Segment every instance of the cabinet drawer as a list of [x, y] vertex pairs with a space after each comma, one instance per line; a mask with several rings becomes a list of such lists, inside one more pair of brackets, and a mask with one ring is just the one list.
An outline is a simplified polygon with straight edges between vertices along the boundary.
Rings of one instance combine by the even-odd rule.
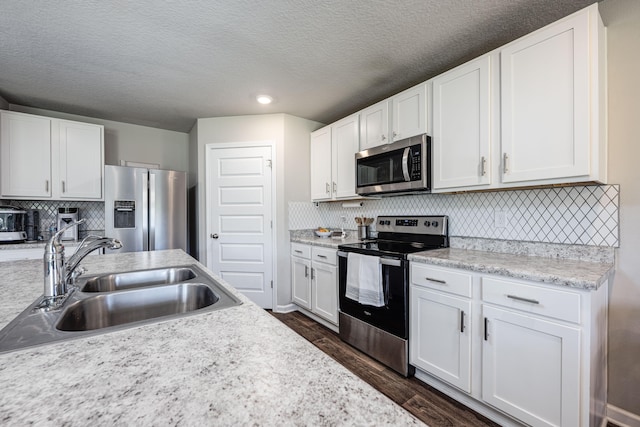
[[320, 262], [332, 265], [337, 265], [337, 251], [334, 249], [325, 248], [321, 247], [312, 247], [312, 260], [316, 262]]
[[517, 310], [549, 317], [570, 322], [580, 323], [580, 293], [558, 289], [552, 289], [489, 277], [482, 277], [482, 297], [483, 301], [511, 308]]
[[454, 271], [436, 267], [428, 266], [421, 264], [411, 263], [411, 283], [416, 285], [438, 290], [466, 297], [471, 297], [472, 293], [472, 276], [470, 273]]
[[311, 246], [297, 243], [292, 243], [291, 246], [291, 255], [296, 256], [307, 259], [311, 259]]

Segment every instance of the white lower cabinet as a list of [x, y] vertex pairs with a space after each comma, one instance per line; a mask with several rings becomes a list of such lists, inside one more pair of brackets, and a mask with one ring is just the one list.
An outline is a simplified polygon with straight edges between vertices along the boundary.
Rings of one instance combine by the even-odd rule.
[[412, 262], [411, 266], [410, 311], [410, 363], [416, 367], [416, 377], [503, 425], [562, 426], [600, 426], [605, 419], [607, 395], [606, 384], [607, 282], [595, 290], [587, 290], [558, 286]]
[[491, 405], [531, 425], [548, 426], [580, 426], [580, 363], [580, 329], [537, 318], [528, 314], [518, 313], [486, 305], [482, 307], [486, 330], [482, 348], [482, 399]]
[[467, 393], [471, 393], [471, 330], [467, 327], [471, 312], [471, 300], [447, 295], [418, 286], [412, 285], [410, 290], [411, 298], [410, 315], [411, 319], [410, 340], [410, 363], [415, 366], [459, 388]]
[[317, 316], [335, 326], [338, 326], [338, 300], [337, 251], [333, 249], [313, 246], [296, 243], [292, 243], [291, 257], [292, 279], [292, 301], [301, 308], [303, 313]]

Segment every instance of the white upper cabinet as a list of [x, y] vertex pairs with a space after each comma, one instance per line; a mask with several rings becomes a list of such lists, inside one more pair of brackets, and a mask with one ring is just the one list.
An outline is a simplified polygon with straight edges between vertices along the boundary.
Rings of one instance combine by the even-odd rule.
[[338, 199], [351, 198], [357, 197], [355, 190], [356, 183], [355, 178], [355, 155], [359, 150], [359, 114], [354, 114], [339, 121], [332, 125], [332, 153], [333, 157], [332, 162], [333, 178], [332, 185], [333, 197]]
[[76, 122], [7, 111], [2, 111], [0, 147], [2, 168], [0, 188], [2, 197], [20, 199], [47, 200], [101, 200], [103, 196], [104, 142], [104, 126]]
[[491, 56], [485, 55], [439, 76], [433, 80], [433, 134], [432, 138], [433, 156], [433, 189], [438, 190], [463, 187], [482, 188], [491, 183], [491, 98], [490, 94]]
[[404, 91], [396, 95], [391, 98], [392, 108], [392, 141], [395, 141], [426, 133], [427, 133], [427, 88], [428, 84], [425, 82]]
[[59, 121], [59, 163], [60, 197], [67, 199], [100, 199], [102, 195], [102, 179], [104, 163], [103, 154], [103, 127], [90, 124], [66, 121]]
[[3, 197], [14, 197], [51, 198], [51, 119], [42, 117], [2, 111], [1, 116], [0, 158], [1, 170], [1, 192]]
[[358, 198], [355, 192], [355, 155], [359, 150], [359, 114], [354, 114], [338, 121], [331, 125], [318, 130], [311, 133], [310, 143], [311, 163], [311, 198], [315, 201]]
[[606, 137], [603, 126], [604, 100], [602, 92], [605, 83], [602, 74], [604, 28], [596, 4], [516, 41], [500, 49], [501, 83], [501, 130], [502, 182], [526, 185], [534, 180], [537, 184], [591, 181], [606, 182]]
[[360, 149], [361, 151], [388, 143], [391, 140], [389, 136], [389, 108], [390, 100], [384, 100], [365, 109], [360, 112]]
[[318, 201], [325, 200], [330, 200], [332, 196], [331, 189], [331, 164], [332, 160], [331, 145], [331, 126], [327, 126], [311, 133], [310, 142], [310, 164], [311, 198]]

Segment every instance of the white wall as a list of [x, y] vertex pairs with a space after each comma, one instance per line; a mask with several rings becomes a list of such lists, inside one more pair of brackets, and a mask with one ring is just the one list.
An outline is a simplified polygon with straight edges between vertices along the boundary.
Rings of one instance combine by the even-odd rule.
[[276, 234], [276, 273], [277, 305], [285, 305], [291, 302], [289, 262], [288, 200], [309, 199], [309, 133], [321, 126], [321, 124], [283, 114], [264, 115], [242, 116], [199, 119], [192, 132], [197, 132], [197, 145], [193, 137], [191, 150], [197, 149], [197, 183], [198, 241], [199, 260], [206, 264], [206, 236], [202, 235], [206, 231], [205, 199], [206, 183], [205, 166], [205, 145], [211, 143], [221, 143], [271, 140], [275, 142], [276, 150], [276, 216], [275, 220]]
[[600, 5], [600, 11], [607, 29], [608, 67], [608, 127], [609, 149], [609, 182], [620, 184], [620, 246], [616, 255], [616, 271], [610, 292], [609, 343], [609, 403], [637, 416], [636, 425], [640, 425], [640, 232], [640, 168], [638, 164], [640, 157], [640, 85], [638, 80], [640, 75], [640, 0], [605, 0]]
[[189, 134], [185, 133], [166, 130], [118, 122], [63, 113], [11, 104], [10, 109], [14, 111], [104, 125], [105, 131], [105, 164], [118, 165], [121, 160], [125, 160], [159, 164], [162, 169], [170, 169], [182, 171], [189, 171], [188, 147], [189, 143]]

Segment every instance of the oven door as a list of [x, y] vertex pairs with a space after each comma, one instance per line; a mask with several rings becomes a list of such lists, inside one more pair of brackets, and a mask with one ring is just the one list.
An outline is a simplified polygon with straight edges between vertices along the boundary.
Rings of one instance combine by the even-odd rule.
[[381, 307], [376, 307], [369, 305], [365, 305], [346, 297], [347, 265], [347, 253], [339, 250], [338, 254], [339, 266], [339, 305], [340, 311], [380, 329], [403, 339], [408, 339], [408, 260], [381, 257], [383, 286], [385, 297], [385, 305]]
[[430, 190], [430, 156], [429, 137], [425, 134], [357, 153], [355, 158], [356, 164], [356, 193], [362, 195], [369, 195], [373, 194], [425, 190]]

